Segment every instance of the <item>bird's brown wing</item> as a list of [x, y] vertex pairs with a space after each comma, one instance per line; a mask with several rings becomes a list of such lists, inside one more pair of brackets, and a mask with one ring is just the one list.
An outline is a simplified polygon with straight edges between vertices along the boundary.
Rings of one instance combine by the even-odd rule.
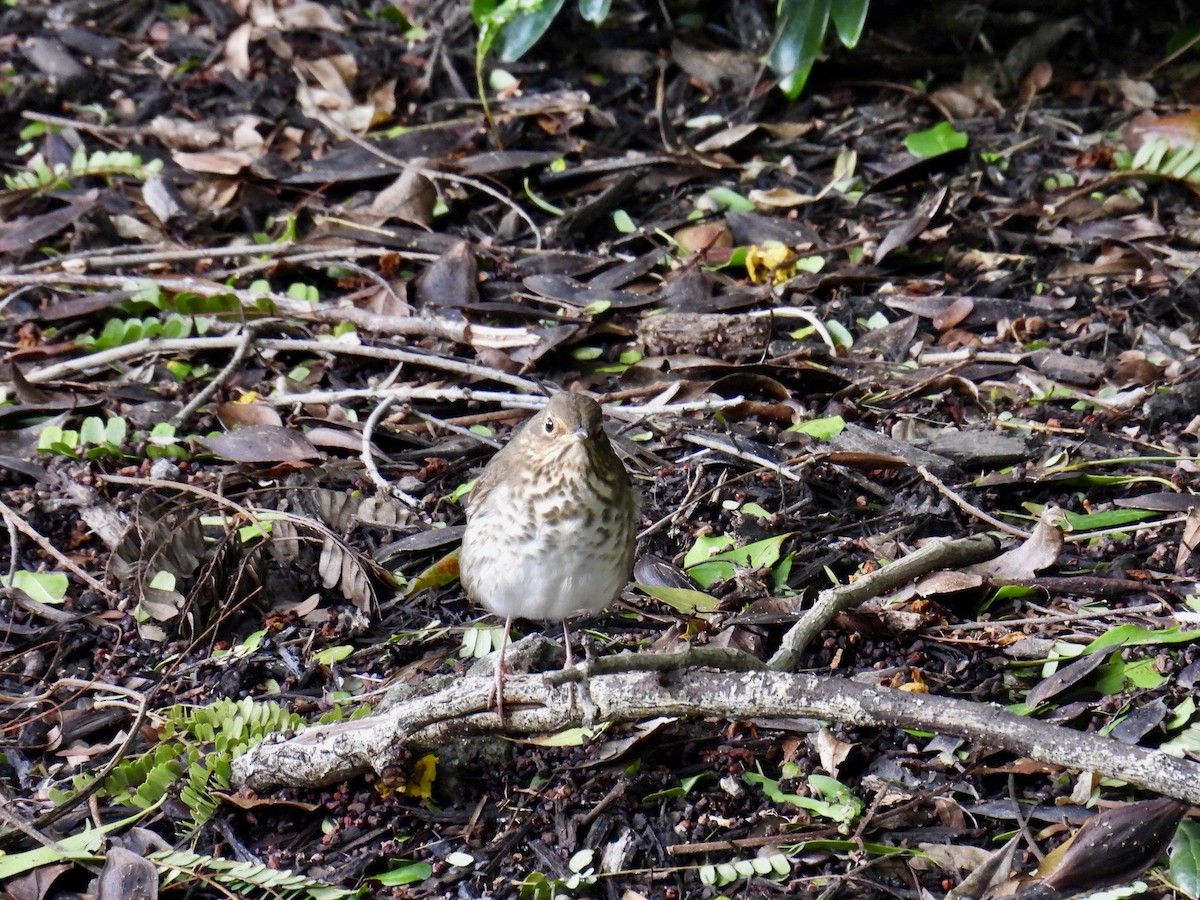
[[501, 479], [501, 474], [506, 468], [505, 463], [513, 454], [512, 449], [515, 442], [515, 437], [494, 455], [479, 476], [469, 495], [466, 511], [467, 520], [470, 521], [474, 512], [484, 501], [486, 497], [495, 487]]

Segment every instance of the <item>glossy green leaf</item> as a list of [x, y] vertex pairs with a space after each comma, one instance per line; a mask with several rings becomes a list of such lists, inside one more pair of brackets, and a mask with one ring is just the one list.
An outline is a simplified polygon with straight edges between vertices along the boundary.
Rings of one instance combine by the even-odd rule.
[[836, 416], [817, 418], [798, 423], [789, 427], [788, 431], [811, 435], [819, 440], [829, 440], [845, 431], [846, 421], [840, 416]]
[[347, 645], [339, 645], [324, 649], [314, 654], [312, 658], [314, 664], [328, 666], [341, 661], [349, 657], [354, 651], [354, 647]]
[[603, 23], [608, 16], [611, 5], [611, 0], [579, 0], [578, 8], [581, 16], [584, 20], [596, 25]]
[[432, 865], [422, 862], [406, 862], [387, 872], [373, 877], [374, 880], [385, 886], [398, 886], [418, 883], [428, 879], [433, 875]]
[[638, 584], [639, 588], [648, 595], [670, 606], [682, 614], [689, 615], [697, 613], [703, 614], [713, 612], [719, 605], [719, 600], [703, 592], [684, 588], [678, 588]]
[[1107, 696], [1114, 695], [1129, 688], [1153, 689], [1161, 686], [1167, 679], [1155, 670], [1155, 660], [1151, 658], [1128, 661], [1122, 660], [1119, 653], [1114, 653], [1111, 660], [1097, 670], [1095, 684], [1095, 689]]
[[1192, 897], [1200, 896], [1200, 823], [1185, 820], [1179, 826], [1168, 850], [1170, 860], [1169, 867], [1170, 879], [1175, 886]]
[[503, 62], [512, 62], [522, 58], [545, 33], [563, 5], [564, 0], [540, 0], [526, 10], [518, 14], [502, 27], [496, 40], [497, 57]]
[[[732, 578], [738, 566], [757, 569], [770, 568], [779, 561], [783, 541], [792, 535], [789, 531], [781, 534], [752, 543], [740, 548], [733, 548], [714, 553], [708, 551], [716, 544], [710, 544], [699, 553], [697, 551], [702, 545], [703, 538], [697, 542], [685, 557], [684, 564], [687, 574], [703, 587], [709, 587], [718, 580], [727, 580]], [[729, 538], [716, 538], [728, 542]]]
[[721, 187], [717, 187], [708, 191], [708, 197], [722, 208], [740, 212], [753, 212], [756, 208], [752, 201], [732, 189]]
[[723, 552], [733, 547], [733, 539], [726, 535], [701, 535], [695, 541], [684, 556], [683, 565], [685, 569], [706, 561], [718, 553]]
[[1092, 513], [1081, 514], [1063, 510], [1063, 517], [1069, 531], [1074, 532], [1096, 531], [1115, 528], [1157, 517], [1162, 514], [1156, 511], [1118, 508]]
[[795, 99], [802, 92], [814, 62], [822, 47], [830, 14], [830, 0], [780, 0], [773, 43], [767, 58], [768, 65], [780, 80], [780, 88], [789, 99]]
[[0, 585], [20, 590], [34, 602], [50, 605], [60, 604], [64, 601], [69, 585], [68, 576], [62, 572], [35, 572], [24, 570], [18, 570], [10, 575], [0, 575]]
[[910, 153], [919, 158], [930, 158], [954, 150], [961, 149], [967, 146], [968, 137], [965, 133], [957, 131], [949, 122], [941, 122], [929, 129], [922, 131], [911, 133], [905, 137], [905, 144]]
[[1083, 649], [1083, 653], [1087, 654], [1101, 652], [1113, 647], [1140, 646], [1148, 645], [1189, 643], [1200, 641], [1200, 630], [1194, 629], [1185, 630], [1179, 627], [1150, 630], [1134, 624], [1126, 624], [1110, 629]]
[[831, 0], [830, 15], [840, 40], [848, 48], [852, 49], [857, 45], [863, 30], [870, 0]]

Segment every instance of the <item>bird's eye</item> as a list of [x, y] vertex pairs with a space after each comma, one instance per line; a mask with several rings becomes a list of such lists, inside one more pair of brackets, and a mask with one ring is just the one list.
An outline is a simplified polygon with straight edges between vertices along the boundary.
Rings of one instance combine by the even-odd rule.
[[554, 420], [550, 417], [548, 415], [544, 421], [544, 429], [547, 434], [553, 434], [555, 431], [555, 425]]

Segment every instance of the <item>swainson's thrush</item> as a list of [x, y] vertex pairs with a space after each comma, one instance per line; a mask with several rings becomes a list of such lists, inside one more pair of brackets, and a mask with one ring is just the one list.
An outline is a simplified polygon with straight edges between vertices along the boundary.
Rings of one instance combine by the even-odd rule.
[[460, 558], [460, 572], [468, 597], [506, 619], [493, 690], [498, 714], [504, 720], [504, 655], [514, 618], [562, 620], [568, 667], [573, 663], [566, 618], [577, 612], [596, 613], [612, 603], [629, 579], [634, 549], [638, 500], [625, 468], [603, 430], [601, 408], [595, 401], [578, 393], [554, 393], [544, 410], [534, 415], [489, 462], [471, 492]]

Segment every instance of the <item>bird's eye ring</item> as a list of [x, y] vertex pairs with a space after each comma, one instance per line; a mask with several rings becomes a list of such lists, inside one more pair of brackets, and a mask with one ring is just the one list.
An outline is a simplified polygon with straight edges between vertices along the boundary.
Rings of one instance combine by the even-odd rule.
[[553, 418], [548, 416], [544, 422], [544, 427], [547, 434], [553, 434], [555, 430], [555, 424]]

